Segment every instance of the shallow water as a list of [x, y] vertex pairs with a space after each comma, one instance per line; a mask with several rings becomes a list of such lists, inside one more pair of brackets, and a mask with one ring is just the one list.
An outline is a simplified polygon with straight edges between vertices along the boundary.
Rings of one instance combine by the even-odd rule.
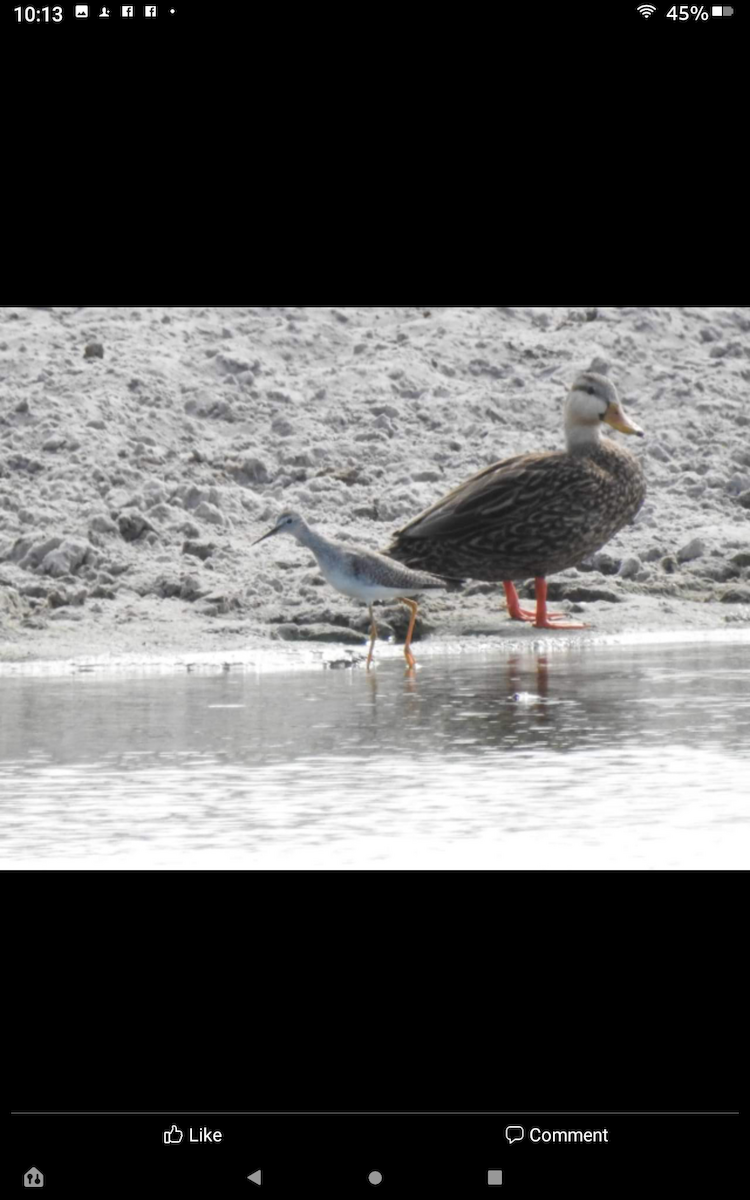
[[370, 675], [359, 669], [259, 674], [246, 673], [0, 678], [0, 857], [3, 866], [201, 867], [616, 867], [747, 867], [750, 763], [750, 645], [676, 645], [543, 653], [432, 655], [410, 676], [396, 658], [382, 661]]

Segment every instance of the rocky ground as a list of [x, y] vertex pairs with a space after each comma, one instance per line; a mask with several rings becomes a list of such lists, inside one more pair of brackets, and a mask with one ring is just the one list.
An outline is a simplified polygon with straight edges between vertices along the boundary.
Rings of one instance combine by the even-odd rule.
[[[643, 460], [650, 493], [638, 517], [592, 559], [550, 581], [550, 596], [592, 627], [583, 637], [650, 631], [750, 628], [750, 308], [21, 308], [0, 308], [0, 665], [139, 654], [177, 661], [186, 654], [215, 651], [224, 656], [274, 646], [293, 658], [301, 643], [348, 648], [355, 661], [365, 643], [366, 611], [325, 585], [309, 552], [287, 538], [250, 548], [283, 508], [295, 508], [331, 536], [382, 549], [392, 531], [473, 472], [497, 459], [527, 450], [561, 448], [563, 399], [577, 371], [591, 366], [615, 380], [626, 410], [647, 432], [633, 449]], [[564, 635], [507, 622], [497, 586], [477, 583], [460, 592], [423, 599], [418, 635], [437, 639], [558, 639]], [[408, 613], [399, 605], [381, 608], [383, 636], [402, 637]]]

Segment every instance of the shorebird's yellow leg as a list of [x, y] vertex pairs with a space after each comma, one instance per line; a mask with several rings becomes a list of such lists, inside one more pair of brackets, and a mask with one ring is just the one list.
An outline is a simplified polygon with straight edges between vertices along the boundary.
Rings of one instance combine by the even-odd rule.
[[[503, 585], [505, 592], [509, 615], [511, 619], [520, 621], [535, 622], [537, 617], [537, 611], [521, 608], [518, 595], [514, 583], [504, 580]], [[545, 619], [553, 620], [566, 615], [562, 613], [555, 612], [551, 613], [546, 613]]]
[[415, 660], [410, 650], [410, 646], [416, 619], [418, 608], [417, 602], [406, 598], [401, 597], [401, 602], [405, 604], [411, 611], [411, 617], [404, 647], [404, 654], [409, 668], [412, 669], [415, 665]]
[[370, 642], [367, 660], [366, 669], [369, 670], [371, 664], [375, 639], [377, 635], [377, 627], [373, 612], [372, 605], [368, 605], [368, 609], [371, 620]]

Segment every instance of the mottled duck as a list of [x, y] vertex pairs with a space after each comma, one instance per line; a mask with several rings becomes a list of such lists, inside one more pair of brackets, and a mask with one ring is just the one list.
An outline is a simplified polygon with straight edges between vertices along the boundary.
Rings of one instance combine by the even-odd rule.
[[418, 608], [417, 602], [410, 598], [415, 595], [445, 589], [445, 581], [425, 571], [412, 569], [382, 554], [364, 547], [348, 543], [342, 544], [327, 538], [310, 528], [302, 516], [293, 512], [285, 512], [278, 517], [275, 526], [251, 544], [255, 545], [274, 535], [287, 533], [312, 552], [326, 581], [340, 593], [367, 602], [371, 623], [367, 669], [370, 669], [377, 630], [372, 605], [375, 600], [399, 600], [410, 609], [411, 616], [404, 647], [404, 654], [409, 668], [414, 669], [415, 661], [410, 649]]
[[[585, 371], [576, 378], [565, 404], [564, 419], [567, 450], [523, 454], [490, 465], [463, 483], [398, 531], [384, 552], [411, 567], [449, 578], [503, 582], [510, 618], [534, 623], [537, 628], [572, 629], [586, 626], [560, 620], [564, 614], [547, 612], [547, 576], [578, 564], [597, 550], [636, 515], [643, 502], [647, 489], [640, 465], [630, 452], [599, 434], [604, 423], [624, 434], [643, 436], [643, 429], [626, 417], [613, 383], [601, 374]], [[535, 578], [536, 611], [521, 608], [513, 580]]]

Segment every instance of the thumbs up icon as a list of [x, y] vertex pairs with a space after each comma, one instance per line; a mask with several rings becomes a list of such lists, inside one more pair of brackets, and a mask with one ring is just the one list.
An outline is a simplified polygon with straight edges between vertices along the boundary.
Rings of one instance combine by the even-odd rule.
[[173, 1124], [170, 1130], [163, 1131], [163, 1140], [164, 1144], [179, 1144], [182, 1140], [184, 1135], [182, 1130]]

